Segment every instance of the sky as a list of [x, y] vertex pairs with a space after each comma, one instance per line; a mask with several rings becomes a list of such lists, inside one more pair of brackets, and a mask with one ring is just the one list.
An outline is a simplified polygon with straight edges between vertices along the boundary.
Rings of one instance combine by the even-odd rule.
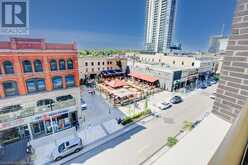
[[[30, 35], [26, 37], [33, 37], [44, 38], [50, 42], [70, 42], [75, 41], [79, 48], [108, 48], [131, 49], [142, 49], [144, 44], [144, 31], [145, 27], [144, 23], [145, 17], [145, 6], [146, 0], [61, 0], [29, 0], [30, 4], [30, 10], [29, 14], [30, 20]], [[235, 5], [235, 0], [178, 0], [176, 23], [174, 38], [175, 43], [182, 43], [184, 50], [207, 50], [208, 44], [208, 39], [210, 35], [220, 34], [222, 25], [225, 24], [225, 30], [224, 32], [227, 36], [230, 32], [232, 16]], [[10, 36], [0, 36], [0, 38], [5, 39]]]

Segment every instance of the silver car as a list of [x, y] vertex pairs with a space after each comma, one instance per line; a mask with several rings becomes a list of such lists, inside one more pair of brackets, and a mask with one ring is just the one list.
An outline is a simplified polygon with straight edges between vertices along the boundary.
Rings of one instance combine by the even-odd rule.
[[80, 151], [83, 147], [82, 143], [82, 139], [79, 137], [75, 136], [67, 139], [61, 140], [62, 141], [57, 144], [60, 144], [56, 146], [56, 148], [52, 151], [51, 155], [51, 159], [56, 161], [60, 160], [64, 157], [70, 154], [75, 152], [75, 153]]

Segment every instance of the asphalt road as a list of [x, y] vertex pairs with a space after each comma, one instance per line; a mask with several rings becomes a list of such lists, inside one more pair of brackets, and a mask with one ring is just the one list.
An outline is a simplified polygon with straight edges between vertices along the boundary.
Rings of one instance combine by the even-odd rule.
[[185, 120], [190, 121], [194, 121], [198, 119], [206, 113], [212, 111], [213, 100], [208, 97], [213, 93], [215, 87], [211, 87], [204, 90], [197, 91], [185, 97], [183, 102], [177, 105], [173, 105], [171, 109], [161, 112], [159, 118], [155, 118], [152, 120], [136, 128], [121, 136], [114, 139], [109, 142], [102, 145], [93, 150], [74, 159], [66, 163], [67, 164], [77, 163], [87, 165], [110, 165], [114, 164], [123, 165], [135, 165], [139, 164], [145, 160], [146, 158], [150, 156], [162, 146], [166, 143], [167, 137], [176, 135], [181, 129]]

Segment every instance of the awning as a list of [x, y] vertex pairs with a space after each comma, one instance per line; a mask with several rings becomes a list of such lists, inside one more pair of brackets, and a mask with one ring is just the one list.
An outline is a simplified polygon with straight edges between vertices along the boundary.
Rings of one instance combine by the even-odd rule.
[[133, 72], [127, 75], [129, 75], [129, 76], [142, 80], [153, 83], [154, 82], [158, 81], [158, 79], [154, 77], [142, 74], [143, 73]]
[[123, 72], [119, 69], [115, 69], [117, 70], [105, 70], [100, 73], [104, 76], [119, 76], [124, 74], [124, 72]]
[[117, 79], [118, 80], [106, 81], [105, 80], [105, 84], [113, 88], [117, 88], [129, 85], [125, 82]]

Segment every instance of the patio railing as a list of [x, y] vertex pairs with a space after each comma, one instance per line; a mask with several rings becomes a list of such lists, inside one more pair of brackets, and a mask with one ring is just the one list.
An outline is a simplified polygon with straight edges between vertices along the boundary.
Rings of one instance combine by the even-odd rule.
[[57, 102], [53, 104], [50, 106], [48, 105], [37, 107], [33, 105], [27, 106], [29, 107], [24, 107], [16, 112], [11, 112], [4, 114], [0, 114], [0, 123], [10, 122], [15, 120], [24, 118], [39, 114], [46, 112], [53, 111], [64, 108], [70, 107], [76, 105], [76, 100], [74, 99], [70, 99], [72, 100], [68, 100], [61, 102]]

